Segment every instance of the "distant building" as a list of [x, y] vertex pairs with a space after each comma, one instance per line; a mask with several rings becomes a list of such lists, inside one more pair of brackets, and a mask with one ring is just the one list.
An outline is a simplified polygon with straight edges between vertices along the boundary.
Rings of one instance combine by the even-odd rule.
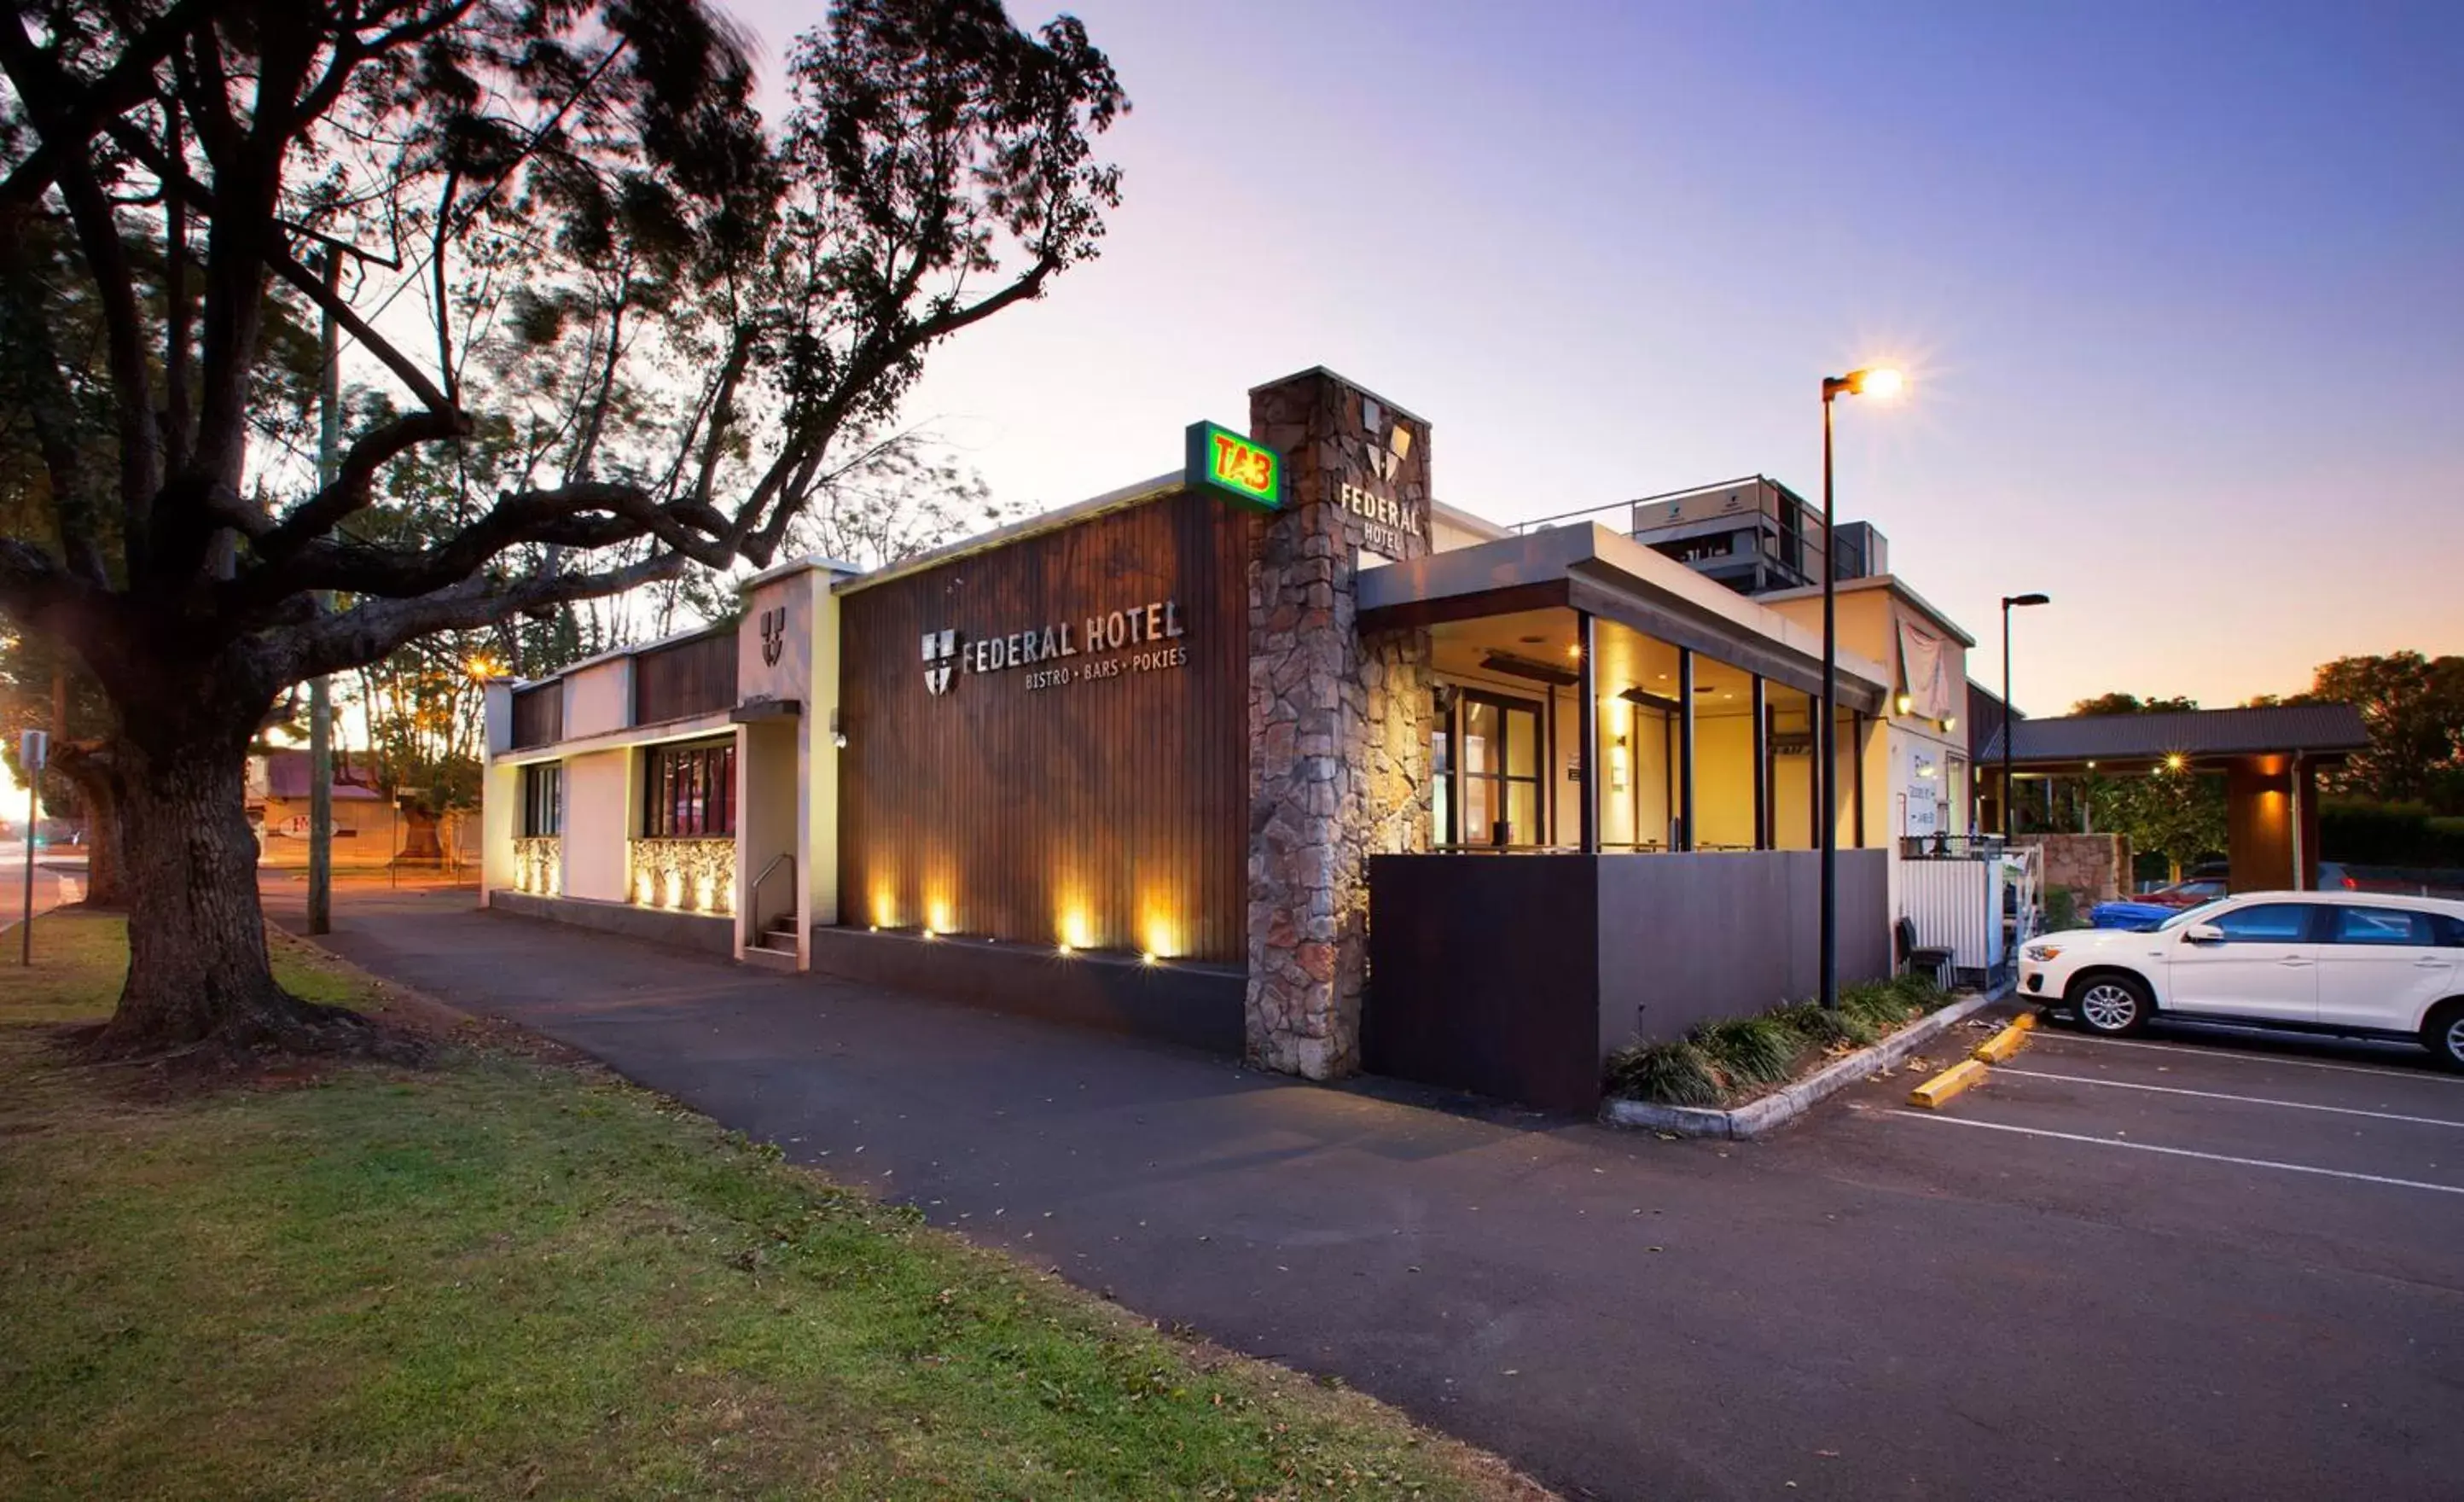
[[[277, 748], [249, 760], [247, 792], [248, 814], [259, 836], [261, 859], [273, 865], [306, 865], [308, 855], [311, 755], [303, 748]], [[336, 863], [344, 865], [381, 863], [390, 859], [403, 832], [400, 818], [390, 799], [368, 779], [368, 773], [337, 756], [332, 801]]]
[[[1633, 502], [1628, 530], [1637, 541], [1745, 595], [1759, 595], [1818, 584], [1829, 544], [1817, 508], [1785, 485], [1761, 475], [1649, 497]], [[1888, 574], [1887, 540], [1869, 523], [1857, 522], [1837, 529], [1837, 579], [1851, 580]]]

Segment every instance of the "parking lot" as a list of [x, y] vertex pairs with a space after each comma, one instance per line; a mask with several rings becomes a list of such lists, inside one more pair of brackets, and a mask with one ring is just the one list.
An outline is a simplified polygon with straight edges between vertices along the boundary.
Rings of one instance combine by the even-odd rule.
[[[1794, 1151], [1870, 1154], [1869, 1162], [1941, 1190], [1966, 1192], [2199, 1242], [2219, 1242], [2312, 1266], [2372, 1272], [2452, 1291], [2464, 1271], [2464, 1076], [2444, 1072], [2414, 1048], [2189, 1025], [2158, 1026], [2132, 1039], [2093, 1038], [2047, 1018], [2019, 1055], [1992, 1069], [1988, 1082], [1929, 1112], [1904, 1104], [1917, 1071], [1862, 1086], [1832, 1127], [1814, 1126]], [[1946, 1049], [1927, 1071], [1955, 1057]]]
[[2464, 1077], [2436, 1071], [2415, 1049], [2283, 1040], [2245, 1031], [2184, 1027], [2126, 1039], [2095, 1038], [2057, 1027], [2041, 1029], [2021, 1055], [1994, 1069], [1989, 1086], [1957, 1098], [1937, 1116], [1943, 1122], [2016, 1137], [2085, 1145], [2101, 1151], [2149, 1154], [2246, 1171], [2256, 1170], [2448, 1197], [2464, 1196]]

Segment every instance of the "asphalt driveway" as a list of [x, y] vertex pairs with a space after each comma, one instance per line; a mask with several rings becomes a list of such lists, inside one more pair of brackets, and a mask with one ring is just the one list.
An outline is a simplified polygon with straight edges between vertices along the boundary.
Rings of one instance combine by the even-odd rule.
[[[1361, 1387], [1513, 1460], [1571, 1494], [1608, 1497], [2442, 1497], [2464, 1469], [2464, 1197], [1912, 1119], [1895, 1108], [1909, 1079], [1871, 1084], [1767, 1145], [1681, 1142], [1441, 1099], [1404, 1087], [1319, 1088], [1252, 1072], [1232, 1061], [811, 978], [782, 978], [596, 934], [470, 909], [471, 894], [355, 891], [341, 898], [333, 946], [374, 971], [566, 1041], [735, 1126], [1169, 1322]], [[271, 889], [277, 920], [298, 897]]]

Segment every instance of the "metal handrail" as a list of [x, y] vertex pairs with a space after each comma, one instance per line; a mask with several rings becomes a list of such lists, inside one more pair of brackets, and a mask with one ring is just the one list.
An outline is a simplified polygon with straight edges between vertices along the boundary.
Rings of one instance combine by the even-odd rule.
[[772, 859], [747, 890], [745, 908], [746, 927], [742, 939], [750, 948], [760, 936], [759, 894], [766, 882], [782, 863], [788, 867], [792, 882], [794, 860], [793, 852], [782, 852]]

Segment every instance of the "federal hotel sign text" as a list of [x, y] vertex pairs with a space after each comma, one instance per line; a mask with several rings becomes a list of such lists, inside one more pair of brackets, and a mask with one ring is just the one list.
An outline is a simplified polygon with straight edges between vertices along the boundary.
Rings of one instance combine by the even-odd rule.
[[953, 629], [923, 634], [922, 652], [928, 688], [936, 695], [946, 692], [955, 669], [979, 675], [1025, 668], [1028, 692], [1119, 676], [1124, 673], [1155, 671], [1185, 666], [1189, 655], [1180, 642], [1186, 631], [1177, 599], [1162, 600], [1004, 634], [964, 635]]

